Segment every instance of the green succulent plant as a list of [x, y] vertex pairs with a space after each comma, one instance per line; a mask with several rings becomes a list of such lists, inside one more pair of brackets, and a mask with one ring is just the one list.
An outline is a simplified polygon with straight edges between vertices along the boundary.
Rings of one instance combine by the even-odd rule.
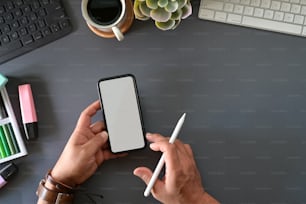
[[155, 22], [156, 27], [162, 30], [167, 30], [174, 29], [180, 24], [181, 20], [186, 18], [191, 15], [192, 11], [192, 7], [190, 1], [191, 0], [134, 0], [134, 10], [135, 18], [140, 20], [144, 20], [153, 19]]

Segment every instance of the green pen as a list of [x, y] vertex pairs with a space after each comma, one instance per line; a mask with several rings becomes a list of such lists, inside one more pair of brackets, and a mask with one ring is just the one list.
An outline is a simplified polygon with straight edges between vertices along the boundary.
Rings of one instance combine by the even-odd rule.
[[8, 129], [10, 133], [13, 144], [17, 154], [18, 152], [19, 154], [20, 150], [15, 137], [15, 133], [14, 132], [11, 124], [6, 125], [8, 126]]
[[2, 142], [1, 138], [0, 141], [0, 158], [5, 158], [6, 157], [4, 148]]
[[0, 126], [0, 139], [2, 143], [4, 148], [3, 148], [5, 153], [5, 157], [10, 156], [11, 154], [9, 146], [7, 142], [6, 137], [3, 130], [2, 126]]
[[7, 141], [11, 154], [15, 154], [17, 153], [14, 147], [13, 140], [12, 142], [12, 137], [8, 128], [8, 125], [6, 124], [5, 123], [2, 127], [7, 140]]

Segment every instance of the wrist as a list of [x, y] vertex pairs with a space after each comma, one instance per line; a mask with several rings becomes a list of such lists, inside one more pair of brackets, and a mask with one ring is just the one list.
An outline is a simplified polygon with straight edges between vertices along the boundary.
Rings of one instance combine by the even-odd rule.
[[60, 183], [62, 183], [73, 188], [77, 186], [77, 183], [75, 181], [60, 170], [57, 170], [56, 166], [50, 171], [49, 172], [50, 176], [56, 181]]
[[38, 189], [37, 187], [36, 195], [38, 196], [39, 200], [38, 199], [38, 204], [55, 204], [53, 203], [60, 204], [71, 204], [73, 201], [74, 195], [72, 191], [68, 192], [61, 192], [57, 190], [57, 187], [51, 185], [53, 184], [49, 183], [50, 185], [47, 187], [45, 178], [39, 183]]
[[36, 193], [39, 198], [39, 204], [49, 203], [68, 204], [72, 203], [73, 200], [74, 188], [56, 180], [52, 177], [50, 169], [44, 179], [42, 179], [40, 183], [36, 192]]

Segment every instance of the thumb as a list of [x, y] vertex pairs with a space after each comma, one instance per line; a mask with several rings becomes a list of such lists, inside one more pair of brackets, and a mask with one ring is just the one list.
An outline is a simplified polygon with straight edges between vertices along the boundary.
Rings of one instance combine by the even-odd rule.
[[89, 152], [94, 153], [95, 153], [107, 142], [108, 138], [108, 133], [105, 131], [102, 132], [97, 134], [86, 143], [86, 147], [87, 145], [88, 147]]
[[[135, 169], [133, 173], [135, 173], [133, 174], [143, 180], [146, 184], [147, 186], [151, 178], [153, 173], [152, 172], [149, 168], [143, 167], [139, 167]], [[162, 181], [161, 181], [157, 179], [156, 182], [151, 191], [152, 195], [159, 201], [162, 194], [165, 190], [165, 186]]]
[[151, 177], [152, 177], [152, 171], [149, 169], [145, 167], [139, 167], [134, 170], [133, 174], [141, 179], [148, 185], [149, 182]]

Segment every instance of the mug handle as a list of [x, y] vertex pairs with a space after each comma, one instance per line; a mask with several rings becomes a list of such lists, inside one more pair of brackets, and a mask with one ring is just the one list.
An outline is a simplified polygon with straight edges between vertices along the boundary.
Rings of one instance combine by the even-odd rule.
[[124, 38], [124, 36], [120, 30], [120, 29], [115, 26], [111, 28], [113, 29], [112, 30], [116, 37], [118, 41], [122, 41]]

